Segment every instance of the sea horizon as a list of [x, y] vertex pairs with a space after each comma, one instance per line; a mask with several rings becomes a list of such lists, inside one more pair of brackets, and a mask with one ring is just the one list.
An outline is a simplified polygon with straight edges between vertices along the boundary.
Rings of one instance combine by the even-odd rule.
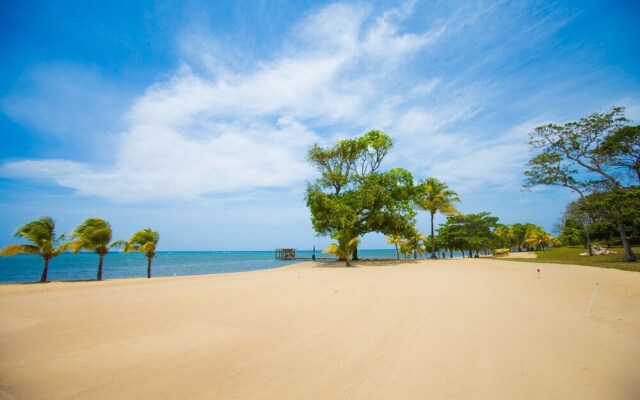
[[[305, 261], [303, 260], [284, 260], [276, 259], [275, 250], [209, 250], [168, 250], [158, 251], [152, 262], [152, 277], [182, 276], [242, 272], [276, 268]], [[96, 279], [99, 259], [98, 255], [92, 252], [63, 253], [49, 261], [48, 281], [79, 281]], [[39, 281], [43, 268], [43, 259], [37, 255], [16, 255], [9, 257], [0, 257], [0, 283], [20, 283]], [[146, 278], [147, 258], [140, 253], [111, 252], [105, 256], [103, 267], [103, 279]], [[358, 249], [359, 257], [363, 259], [397, 259], [395, 248], [390, 249]], [[314, 249], [296, 249], [296, 257], [311, 259]], [[316, 248], [315, 254], [317, 258], [336, 258], [332, 255], [324, 253]], [[430, 253], [425, 253], [422, 258], [430, 256]], [[454, 256], [460, 256], [457, 251]]]

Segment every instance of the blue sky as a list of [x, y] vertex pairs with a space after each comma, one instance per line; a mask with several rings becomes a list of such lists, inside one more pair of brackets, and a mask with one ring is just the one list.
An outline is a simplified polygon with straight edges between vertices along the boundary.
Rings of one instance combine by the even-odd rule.
[[[528, 133], [539, 124], [566, 122], [615, 105], [627, 106], [627, 118], [640, 121], [639, 3], [616, 1], [457, 2], [439, 1], [375, 2], [269, 1], [7, 1], [0, 3], [0, 231], [0, 246], [13, 242], [14, 228], [43, 214], [55, 217], [61, 232], [68, 231], [88, 217], [99, 216], [111, 221], [116, 238], [125, 238], [138, 229], [150, 227], [161, 231], [160, 250], [270, 250], [276, 247], [323, 248], [331, 240], [315, 237], [304, 202], [305, 183], [317, 175], [305, 162], [306, 149], [315, 142], [326, 146], [339, 138], [358, 136], [370, 129], [382, 129], [396, 140], [385, 167], [401, 166], [411, 171], [417, 180], [433, 176], [448, 183], [462, 198], [461, 210], [466, 213], [489, 211], [504, 223], [533, 222], [550, 230], [572, 195], [563, 189], [541, 188], [522, 193], [524, 163], [531, 157], [526, 143]], [[383, 236], [372, 234], [363, 238], [363, 248], [385, 248]], [[427, 232], [427, 215], [419, 215], [420, 228]]]

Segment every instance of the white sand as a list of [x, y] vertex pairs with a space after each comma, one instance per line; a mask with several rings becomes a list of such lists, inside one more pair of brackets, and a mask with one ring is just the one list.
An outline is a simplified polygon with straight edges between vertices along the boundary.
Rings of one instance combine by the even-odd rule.
[[[0, 286], [0, 399], [497, 399], [640, 399], [640, 273], [562, 265], [534, 264], [486, 259], [449, 260], [372, 264], [349, 269], [310, 263], [273, 270], [208, 276]], [[600, 285], [589, 319], [584, 316], [596, 282]], [[537, 279], [536, 268], [542, 268], [542, 279]]]

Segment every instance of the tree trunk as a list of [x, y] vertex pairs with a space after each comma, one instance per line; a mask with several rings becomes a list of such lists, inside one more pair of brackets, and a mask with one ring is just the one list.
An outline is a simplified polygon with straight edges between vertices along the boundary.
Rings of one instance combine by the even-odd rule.
[[619, 206], [615, 207], [616, 212], [616, 216], [618, 227], [620, 233], [622, 244], [624, 248], [625, 254], [625, 261], [630, 262], [636, 262], [636, 257], [632, 250], [630, 245], [629, 240], [626, 234], [622, 217], [622, 213]]
[[98, 281], [102, 280], [102, 276], [103, 264], [104, 254], [100, 254], [99, 257], [99, 264], [98, 268], [97, 279]]
[[588, 230], [588, 226], [586, 227], [585, 228], [585, 233], [587, 245], [588, 252], [589, 256], [593, 256], [593, 252], [590, 239], [590, 235]]
[[147, 278], [151, 278], [151, 262], [152, 258], [151, 257], [147, 257], [148, 259], [147, 274]]
[[46, 282], [47, 278], [48, 270], [49, 259], [48, 257], [44, 257], [44, 266], [42, 274], [40, 280], [40, 282]]
[[430, 223], [431, 231], [431, 239], [432, 245], [431, 258], [434, 259], [438, 257], [435, 254], [436, 247], [435, 243], [434, 234], [434, 213], [431, 213]]
[[399, 256], [399, 251], [397, 243], [394, 243], [396, 251], [398, 261], [400, 259]]
[[354, 248], [354, 249], [352, 253], [352, 260], [356, 261], [359, 260], [358, 255], [358, 250], [357, 246], [355, 247]]
[[473, 257], [472, 252], [472, 251], [470, 248], [468, 251], [468, 257], [471, 258]]

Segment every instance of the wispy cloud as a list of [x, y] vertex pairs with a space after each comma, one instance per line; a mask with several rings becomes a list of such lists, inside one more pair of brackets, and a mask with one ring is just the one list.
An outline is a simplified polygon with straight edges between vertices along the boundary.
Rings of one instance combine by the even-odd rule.
[[[523, 110], [530, 105], [517, 90], [530, 86], [526, 76], [540, 64], [550, 68], [549, 64], [535, 58], [537, 48], [565, 24], [569, 17], [552, 13], [538, 15], [529, 8], [479, 2], [450, 8], [433, 19], [422, 15], [418, 4], [410, 1], [403, 6], [381, 11], [362, 5], [333, 4], [311, 12], [294, 27], [271, 56], [239, 68], [233, 56], [225, 57], [225, 50], [231, 48], [204, 27], [189, 30], [177, 39], [183, 57], [177, 70], [146, 89], [124, 109], [108, 108], [114, 93], [89, 73], [93, 86], [77, 94], [60, 89], [65, 98], [76, 98], [80, 108], [104, 108], [118, 111], [118, 115], [104, 114], [106, 119], [124, 121], [116, 134], [94, 129], [91, 138], [107, 134], [114, 145], [109, 163], [92, 164], [75, 160], [27, 160], [5, 163], [0, 170], [4, 177], [46, 179], [80, 194], [124, 202], [166, 199], [196, 199], [207, 195], [238, 193], [267, 188], [298, 188], [314, 174], [305, 161], [306, 148], [314, 142], [327, 143], [336, 137], [355, 136], [374, 128], [383, 129], [395, 137], [397, 145], [389, 161], [412, 170], [417, 177], [436, 176], [462, 191], [489, 183], [516, 186], [526, 155], [526, 132], [541, 110]], [[52, 102], [52, 94], [35, 91], [32, 95], [15, 94], [4, 99], [4, 108], [13, 118], [63, 135], [71, 131], [92, 132], [90, 121], [75, 118], [65, 122], [65, 114], [73, 111], [72, 105]], [[489, 122], [501, 114], [511, 112], [508, 125]], [[57, 71], [44, 71], [38, 79], [50, 81]], [[512, 60], [520, 57], [525, 61], [513, 64]], [[529, 97], [543, 92], [528, 92]]]
[[[366, 60], [392, 64], [402, 62], [402, 58], [417, 51], [428, 43], [428, 35], [401, 33], [395, 21], [401, 19], [389, 13], [376, 17], [370, 17], [366, 8], [333, 4], [312, 14], [295, 29], [296, 35], [281, 58], [263, 62], [245, 74], [229, 74], [211, 64], [208, 73], [197, 73], [186, 63], [171, 77], [155, 84], [134, 102], [124, 116], [128, 127], [118, 134], [113, 165], [91, 165], [70, 160], [29, 160], [7, 163], [2, 168], [3, 175], [13, 177], [47, 178], [82, 195], [103, 197], [118, 201], [161, 199], [191, 199], [208, 194], [236, 192], [268, 187], [285, 187], [303, 182], [312, 172], [305, 162], [306, 149], [311, 143], [323, 140], [320, 134], [323, 126], [340, 123], [352, 124], [364, 115], [372, 115], [373, 99], [380, 95], [375, 80], [383, 68], [370, 68], [362, 75], [357, 67]], [[20, 107], [20, 102], [9, 97], [7, 104]]]

